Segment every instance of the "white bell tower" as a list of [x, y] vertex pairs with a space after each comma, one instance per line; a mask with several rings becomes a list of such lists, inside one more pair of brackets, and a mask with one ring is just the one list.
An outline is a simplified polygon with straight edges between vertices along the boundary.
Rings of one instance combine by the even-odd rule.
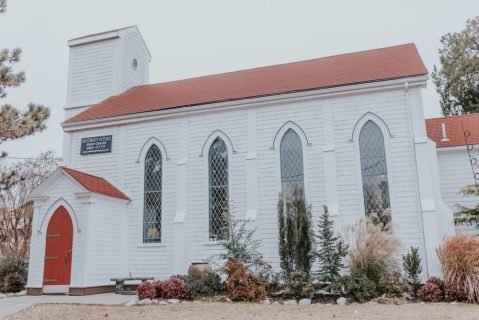
[[111, 96], [119, 94], [135, 86], [147, 84], [149, 80], [149, 65], [151, 58], [149, 51], [137, 26], [133, 26], [81, 37], [67, 41], [70, 48], [70, 55], [68, 76], [67, 99], [65, 107], [65, 118], [67, 119], [81, 112]]

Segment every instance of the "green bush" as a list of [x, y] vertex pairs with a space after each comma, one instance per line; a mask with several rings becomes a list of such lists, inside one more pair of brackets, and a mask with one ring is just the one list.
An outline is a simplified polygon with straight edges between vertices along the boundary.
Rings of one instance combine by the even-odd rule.
[[419, 255], [419, 248], [415, 247], [411, 247], [410, 251], [402, 258], [402, 263], [404, 274], [404, 279], [406, 283], [410, 286], [414, 294], [416, 296], [418, 291], [421, 286], [420, 280], [420, 276], [422, 271], [421, 263], [421, 259]]
[[345, 291], [346, 295], [358, 302], [362, 303], [371, 300], [379, 295], [377, 287], [374, 281], [370, 280], [364, 273], [355, 271], [350, 274], [343, 277], [343, 284]]
[[188, 299], [197, 299], [205, 297], [209, 297], [221, 294], [225, 291], [225, 287], [219, 275], [215, 273], [209, 273], [198, 279], [184, 279], [186, 284], [186, 294]]
[[283, 293], [283, 298], [288, 299], [294, 298], [295, 299], [308, 298], [312, 298], [314, 294], [314, 288], [309, 279], [308, 275], [304, 272], [296, 271], [297, 272], [292, 272], [290, 276], [290, 280], [286, 284]]
[[409, 286], [405, 285], [401, 278], [401, 273], [394, 273], [392, 274], [383, 276], [380, 281], [378, 285], [378, 290], [379, 294], [385, 294], [387, 298], [402, 297], [404, 292], [407, 291], [408, 287]]
[[21, 278], [21, 283], [23, 283], [23, 287], [19, 291], [23, 290], [27, 280], [28, 267], [28, 263], [24, 260], [16, 256], [12, 255], [8, 255], [0, 261], [0, 291], [7, 292], [11, 292], [8, 290], [6, 290], [7, 284], [5, 283], [7, 277], [11, 274], [16, 274], [15, 276], [11, 276], [16, 278], [19, 277]]
[[3, 290], [4, 292], [17, 293], [23, 290], [24, 290], [26, 282], [24, 276], [16, 272], [8, 274], [4, 279], [3, 284]]

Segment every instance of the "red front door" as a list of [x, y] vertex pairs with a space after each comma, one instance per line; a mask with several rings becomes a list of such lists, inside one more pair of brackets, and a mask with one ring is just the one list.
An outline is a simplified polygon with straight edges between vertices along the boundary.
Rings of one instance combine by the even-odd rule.
[[53, 214], [48, 225], [46, 237], [46, 244], [44, 268], [44, 286], [66, 286], [70, 285], [72, 258], [73, 226], [71, 218], [66, 209], [61, 205]]

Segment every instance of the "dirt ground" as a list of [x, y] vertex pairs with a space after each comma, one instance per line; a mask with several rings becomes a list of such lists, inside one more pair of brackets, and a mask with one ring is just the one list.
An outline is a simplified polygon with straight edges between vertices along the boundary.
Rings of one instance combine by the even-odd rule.
[[27, 319], [36, 320], [59, 319], [72, 319], [76, 320], [91, 319], [159, 319], [163, 320], [170, 319], [183, 319], [187, 320], [196, 319], [214, 320], [225, 319], [230, 320], [249, 319], [275, 320], [286, 319], [337, 319], [366, 320], [385, 319], [389, 320], [402, 319], [438, 320], [443, 319], [466, 320], [479, 319], [479, 306], [468, 304], [407, 304], [403, 305], [355, 304], [344, 306], [317, 304], [306, 306], [276, 305], [249, 304], [243, 303], [188, 303], [190, 304], [168, 305], [134, 306], [135, 307], [59, 304], [41, 304], [33, 306], [9, 317], [6, 319]]

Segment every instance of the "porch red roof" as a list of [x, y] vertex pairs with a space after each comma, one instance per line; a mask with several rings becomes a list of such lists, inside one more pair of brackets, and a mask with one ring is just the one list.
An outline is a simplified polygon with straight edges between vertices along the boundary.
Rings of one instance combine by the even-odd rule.
[[69, 175], [77, 181], [84, 187], [89, 191], [107, 196], [126, 200], [130, 200], [126, 195], [103, 178], [62, 166], [61, 168]]
[[[437, 148], [440, 148], [466, 145], [463, 128], [469, 131], [470, 135], [467, 139], [467, 143], [472, 144], [479, 144], [479, 114], [469, 114], [471, 115], [454, 116], [426, 119], [427, 136], [436, 143]], [[445, 126], [446, 139], [443, 139], [442, 124]]]

